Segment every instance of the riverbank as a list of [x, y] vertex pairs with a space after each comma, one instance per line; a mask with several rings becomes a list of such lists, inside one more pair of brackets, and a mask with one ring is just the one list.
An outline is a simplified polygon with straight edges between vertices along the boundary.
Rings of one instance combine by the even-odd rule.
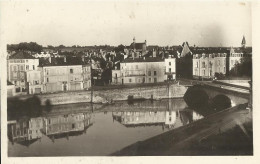
[[[37, 95], [41, 102], [41, 105], [45, 105], [46, 101], [49, 101], [51, 105], [69, 104], [76, 103], [87, 103], [91, 102], [96, 103], [106, 103], [114, 101], [130, 100], [129, 99], [130, 96], [132, 100], [137, 99], [153, 99], [158, 100], [168, 98], [182, 98], [187, 90], [187, 87], [176, 84], [163, 84], [165, 85], [139, 86], [133, 87], [111, 88], [93, 91], [90, 90], [86, 91], [63, 92], [57, 93], [45, 94]], [[34, 95], [27, 95], [25, 96], [20, 96], [15, 98], [22, 99], [28, 99]]]
[[[212, 151], [211, 155], [229, 155], [237, 151], [237, 155], [252, 155], [253, 150], [251, 150], [252, 140], [253, 142], [252, 135], [248, 135], [247, 131], [250, 132], [250, 129], [244, 130], [245, 129], [243, 125], [247, 124], [252, 125], [252, 112], [245, 109], [247, 105], [239, 105], [211, 115], [193, 123], [167, 132], [162, 134], [143, 141], [138, 142], [127, 147], [112, 154], [116, 156], [147, 156], [145, 155], [154, 156], [183, 155], [205, 155], [205, 152], [201, 151], [200, 147], [206, 146], [205, 150], [210, 149], [215, 149], [214, 144], [211, 144], [212, 138], [216, 137], [227, 136], [227, 134], [231, 134], [229, 140], [235, 142], [232, 144], [237, 144], [237, 147], [233, 147], [234, 149], [238, 149], [240, 143], [240, 147], [247, 146], [245, 150], [230, 150], [224, 154], [226, 152], [224, 151], [220, 154], [221, 150], [217, 151]], [[237, 135], [247, 135], [242, 139], [244, 142], [238, 139], [236, 141]], [[229, 143], [225, 142], [221, 147], [229, 147]], [[241, 127], [242, 133], [237, 130], [238, 127]], [[217, 139], [214, 143], [218, 143]]]

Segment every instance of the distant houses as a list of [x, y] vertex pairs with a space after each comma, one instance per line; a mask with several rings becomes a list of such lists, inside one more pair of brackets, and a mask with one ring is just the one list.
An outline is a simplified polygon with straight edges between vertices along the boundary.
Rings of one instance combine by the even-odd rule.
[[179, 78], [196, 79], [212, 79], [216, 77], [216, 73], [225, 76], [229, 76], [230, 71], [243, 59], [252, 58], [252, 47], [246, 47], [246, 41], [244, 36], [240, 47], [203, 47], [189, 46], [188, 41], [179, 46], [173, 46], [161, 47], [153, 45], [148, 46], [146, 41], [139, 43], [134, 38], [132, 43], [128, 46], [120, 45], [117, 47], [104, 46], [98, 47], [94, 46], [90, 47], [60, 47], [57, 49], [43, 49], [43, 52], [15, 51], [9, 51], [7, 63], [8, 87], [8, 96], [13, 96], [19, 94], [34, 94], [60, 92], [82, 90], [87, 90], [93, 85], [102, 85], [106, 84], [123, 85], [149, 83], [157, 83], [174, 80]]

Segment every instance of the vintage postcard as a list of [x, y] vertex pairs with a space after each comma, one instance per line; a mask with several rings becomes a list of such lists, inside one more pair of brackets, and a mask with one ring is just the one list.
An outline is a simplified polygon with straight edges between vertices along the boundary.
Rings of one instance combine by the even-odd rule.
[[139, 1], [4, 1], [0, 3], [1, 55], [1, 154], [3, 163], [63, 162], [68, 163], [88, 162], [111, 163], [140, 163], [143, 158], [147, 163], [170, 162], [178, 156], [185, 162], [205, 158], [208, 162], [213, 158], [218, 161], [217, 157], [225, 156], [225, 162], [243, 163], [249, 161], [256, 164], [256, 122], [254, 112], [257, 101], [256, 94], [257, 69], [253, 69], [257, 44], [254, 38], [253, 27], [258, 3], [253, 1]]

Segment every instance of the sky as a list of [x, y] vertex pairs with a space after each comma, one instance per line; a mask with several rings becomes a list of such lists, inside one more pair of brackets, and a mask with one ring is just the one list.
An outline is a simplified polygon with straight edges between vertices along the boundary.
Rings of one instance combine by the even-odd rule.
[[20, 2], [9, 1], [0, 3], [0, 21], [1, 33], [6, 44], [14, 44], [22, 42], [36, 42], [44, 46], [51, 45], [55, 46], [62, 45], [68, 46], [77, 45], [83, 46], [100, 45], [111, 45], [116, 46], [120, 44], [127, 45], [131, 45], [134, 36], [137, 42], [142, 42], [147, 41], [147, 45], [155, 45], [164, 46], [181, 45], [184, 41], [188, 41], [190, 45], [203, 46], [240, 46], [244, 34], [248, 46], [252, 46], [251, 21], [251, 10], [250, 3], [228, 2], [224, 1], [218, 2], [160, 1], [162, 2], [154, 1], [150, 2], [146, 1], [125, 1], [121, 2], [115, 1], [96, 2], [92, 1], [73, 1], [53, 2], [49, 1], [39, 2], [32, 2], [24, 1]]

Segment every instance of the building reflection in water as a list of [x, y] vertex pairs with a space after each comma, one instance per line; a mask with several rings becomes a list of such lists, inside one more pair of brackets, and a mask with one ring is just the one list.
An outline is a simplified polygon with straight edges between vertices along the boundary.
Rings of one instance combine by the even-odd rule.
[[85, 113], [80, 113], [76, 114], [72, 114], [55, 116], [51, 116], [44, 118], [43, 123], [43, 133], [52, 139], [53, 143], [55, 139], [61, 138], [65, 138], [69, 139], [69, 135], [70, 136], [80, 135], [87, 132], [86, 131], [92, 124], [93, 126], [93, 120], [91, 116], [91, 114]]
[[163, 130], [165, 128], [170, 129], [191, 123], [192, 122], [200, 119], [204, 117], [195, 112], [191, 110], [184, 110], [182, 111], [153, 111], [131, 112], [127, 111], [121, 112], [112, 112], [113, 121], [114, 120], [115, 120], [127, 127], [149, 126], [162, 126]]
[[17, 143], [25, 146], [29, 146], [36, 141], [41, 139], [43, 133], [54, 141], [54, 139], [65, 137], [69, 140], [69, 136], [75, 135], [79, 135], [87, 132], [86, 131], [93, 123], [92, 113], [79, 113], [77, 114], [73, 114], [61, 115], [42, 117], [24, 119], [9, 121], [8, 126], [8, 137], [12, 144]]
[[42, 137], [42, 133], [41, 130], [43, 127], [43, 121], [42, 117], [36, 117], [38, 118], [23, 119], [12, 121], [8, 124], [8, 137], [12, 143], [13, 145], [15, 141], [16, 142], [22, 145], [27, 146], [28, 146], [36, 141]]

